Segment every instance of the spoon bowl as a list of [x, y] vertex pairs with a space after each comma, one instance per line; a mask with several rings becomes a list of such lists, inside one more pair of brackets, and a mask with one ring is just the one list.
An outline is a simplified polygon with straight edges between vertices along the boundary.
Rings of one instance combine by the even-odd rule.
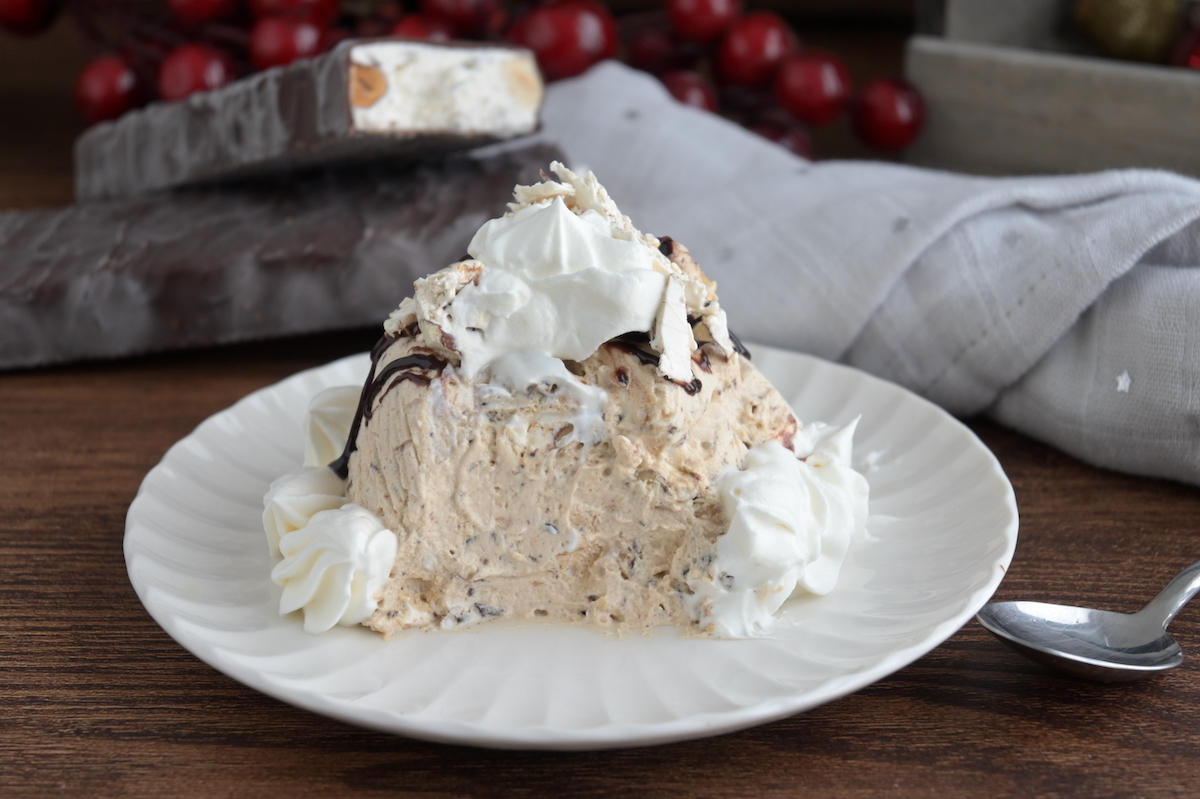
[[1183, 652], [1177, 642], [1161, 628], [1144, 630], [1142, 636], [1130, 636], [1129, 629], [1138, 627], [1136, 615], [1034, 602], [1014, 602], [990, 603], [976, 617], [986, 629], [1015, 650], [1038, 662], [1085, 678], [1107, 682], [1117, 682], [1134, 680], [1176, 667], [1183, 662]]
[[1180, 665], [1183, 660], [1182, 648], [1166, 631], [1166, 627], [1183, 606], [1200, 590], [1200, 560], [1174, 578], [1163, 591], [1142, 610], [1131, 614], [1027, 601], [989, 603], [977, 614], [977, 619], [986, 629], [1012, 648], [1036, 661], [1079, 677], [1106, 682], [1124, 682], [1154, 675]]

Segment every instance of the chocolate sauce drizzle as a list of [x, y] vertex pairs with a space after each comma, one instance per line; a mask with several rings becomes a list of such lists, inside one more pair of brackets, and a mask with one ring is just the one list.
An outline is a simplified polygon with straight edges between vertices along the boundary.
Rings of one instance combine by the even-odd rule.
[[612, 346], [633, 355], [644, 365], [657, 365], [659, 361], [659, 356], [641, 349], [641, 345], [648, 345], [650, 340], [649, 335], [643, 332], [629, 332], [621, 335], [607, 342]]
[[[342, 479], [348, 479], [349, 459], [357, 449], [357, 440], [360, 430], [372, 417], [374, 404], [394, 386], [405, 381], [429, 386], [433, 374], [439, 374], [449, 363], [430, 351], [415, 352], [390, 362], [380, 372], [376, 372], [378, 363], [386, 350], [401, 337], [385, 334], [373, 346], [370, 353], [371, 367], [362, 389], [347, 441], [342, 454], [327, 466]], [[635, 356], [642, 364], [658, 366], [659, 357], [641, 348], [650, 343], [648, 332], [628, 332], [610, 340], [608, 344]], [[672, 380], [692, 397], [703, 388], [699, 378], [687, 383]], [[749, 359], [751, 355], [731, 331], [730, 337], [738, 353]], [[416, 332], [411, 328], [403, 332], [409, 337]], [[703, 355], [702, 369], [707, 366], [707, 356]]]
[[[649, 334], [645, 332], [629, 332], [621, 335], [607, 342], [611, 346], [633, 355], [643, 364], [657, 366], [659, 362], [659, 356], [641, 349], [641, 345], [648, 345], [650, 340]], [[665, 378], [682, 387], [689, 396], [693, 396], [701, 390], [702, 384], [699, 379], [694, 379], [688, 383]]]
[[731, 330], [727, 330], [728, 334], [731, 341], [734, 346], [735, 350], [740, 356], [744, 357], [748, 360], [751, 360], [751, 355], [747, 348], [742, 343], [736, 335]]
[[632, 331], [621, 334], [610, 341], [615, 342], [626, 342], [636, 344], [649, 345], [651, 338], [649, 332], [641, 331]]
[[390, 362], [376, 375], [377, 365], [384, 353], [398, 338], [386, 334], [371, 348], [371, 368], [363, 387], [345, 447], [340, 457], [328, 465], [342, 480], [347, 479], [350, 456], [357, 450], [357, 440], [360, 428], [371, 420], [374, 402], [397, 384], [406, 380], [428, 386], [433, 376], [421, 372], [438, 374], [447, 366], [447, 362], [428, 351], [408, 355]]

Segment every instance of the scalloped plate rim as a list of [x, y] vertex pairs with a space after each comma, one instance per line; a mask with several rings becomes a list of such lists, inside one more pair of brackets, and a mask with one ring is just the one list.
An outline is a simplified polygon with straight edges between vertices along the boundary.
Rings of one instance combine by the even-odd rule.
[[[963, 609], [940, 622], [919, 642], [892, 650], [872, 666], [828, 679], [819, 688], [778, 697], [731, 711], [695, 714], [653, 724], [612, 723], [583, 729], [536, 725], [504, 728], [483, 726], [462, 721], [407, 717], [401, 713], [360, 707], [323, 693], [291, 689], [273, 683], [265, 673], [224, 656], [217, 645], [186, 630], [179, 615], [153, 598], [154, 589], [136, 575], [139, 511], [151, 479], [168, 467], [173, 455], [208, 426], [218, 424], [217, 420], [265, 397], [287, 390], [290, 386], [367, 361], [365, 352], [352, 355], [300, 372], [245, 396], [232, 406], [212, 415], [170, 448], [142, 482], [127, 514], [124, 549], [130, 581], [147, 612], [174, 640], [205, 663], [249, 687], [285, 703], [356, 726], [441, 743], [508, 749], [587, 750], [656, 745], [728, 733], [795, 715], [856, 692], [892, 674], [936, 648], [968, 622], [996, 591], [1014, 555], [1019, 521], [1014, 491], [994, 454], [966, 426], [939, 407], [901, 387], [848, 366], [804, 354], [758, 344], [748, 344], [754, 350], [792, 361], [797, 369], [825, 368], [847, 381], [864, 381], [873, 390], [898, 392], [905, 400], [935, 411], [939, 424], [949, 425], [966, 434], [1002, 482], [1004, 490], [998, 499], [1008, 518], [1001, 533], [1005, 545], [991, 565], [992, 578], [968, 596]], [[402, 638], [383, 645], [402, 644]]]

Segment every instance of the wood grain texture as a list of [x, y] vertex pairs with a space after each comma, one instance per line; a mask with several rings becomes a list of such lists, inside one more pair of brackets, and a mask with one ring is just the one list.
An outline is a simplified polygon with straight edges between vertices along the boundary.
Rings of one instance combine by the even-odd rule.
[[922, 93], [929, 109], [923, 131], [906, 156], [909, 163], [981, 174], [1071, 173], [1126, 167], [1168, 169], [1194, 176], [1200, 173], [1200, 161], [1191, 132], [1200, 122], [1200, 77], [1190, 70], [943, 39], [936, 37], [917, 37], [909, 43], [905, 75]]
[[[4, 701], [0, 729], [0, 796], [330, 796], [380, 792], [417, 796], [715, 796], [1188, 796], [1200, 782], [1200, 605], [1185, 609], [1171, 629], [1191, 657], [1177, 670], [1141, 684], [1105, 687], [1058, 678], [1005, 649], [974, 622], [924, 658], [872, 687], [801, 716], [718, 738], [647, 749], [575, 754], [495, 752], [429, 744], [357, 729], [271, 700], [216, 672], [174, 643], [145, 613], [127, 580], [121, 549], [125, 514], [142, 478], [170, 446], [208, 416], [248, 393], [298, 371], [368, 347], [375, 333], [369, 330], [141, 359], [0, 375], [0, 408], [6, 456], [0, 464], [0, 671]], [[972, 427], [999, 457], [1016, 488], [1022, 530], [1016, 557], [997, 597], [1075, 601], [1118, 610], [1135, 610], [1178, 570], [1200, 556], [1200, 489], [1095, 470], [987, 421], [972, 421]]]

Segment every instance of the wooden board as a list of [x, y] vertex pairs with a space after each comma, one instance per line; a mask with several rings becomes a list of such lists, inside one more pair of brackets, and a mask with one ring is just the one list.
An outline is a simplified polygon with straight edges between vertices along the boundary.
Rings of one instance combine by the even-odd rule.
[[1200, 73], [1195, 71], [916, 35], [908, 42], [905, 76], [921, 90], [928, 108], [925, 129], [906, 156], [909, 163], [982, 174], [1067, 173], [1127, 167], [1162, 168], [1200, 176], [1200, 149], [1196, 145], [1195, 131], [1200, 129]]

